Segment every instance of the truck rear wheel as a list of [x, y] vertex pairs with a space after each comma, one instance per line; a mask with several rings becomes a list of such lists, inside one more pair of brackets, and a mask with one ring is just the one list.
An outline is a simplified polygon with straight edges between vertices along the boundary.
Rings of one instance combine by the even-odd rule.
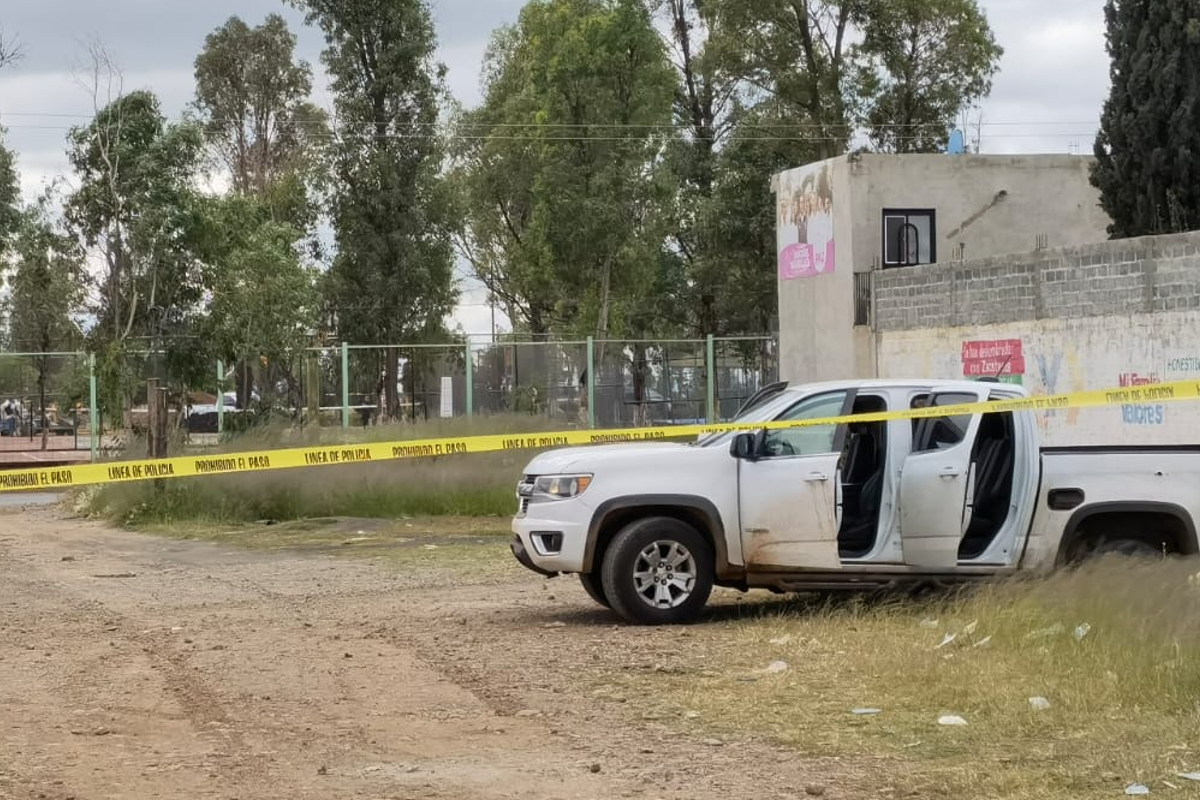
[[611, 609], [611, 605], [604, 593], [603, 585], [598, 573], [580, 573], [579, 578], [582, 586], [590, 598], [600, 605]]
[[714, 560], [711, 545], [695, 528], [679, 520], [668, 517], [650, 517], [630, 523], [617, 534], [605, 552], [601, 569], [603, 592], [613, 610], [627, 621], [647, 625], [682, 624], [693, 621], [707, 603], [713, 584]]

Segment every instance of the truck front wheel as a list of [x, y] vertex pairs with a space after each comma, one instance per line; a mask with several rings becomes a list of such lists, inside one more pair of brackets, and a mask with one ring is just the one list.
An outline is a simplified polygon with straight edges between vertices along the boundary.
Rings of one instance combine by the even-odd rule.
[[612, 607], [604, 593], [603, 585], [597, 571], [593, 573], [579, 573], [579, 579], [584, 589], [590, 598], [600, 605], [610, 609]]
[[646, 625], [681, 624], [694, 620], [707, 602], [713, 586], [714, 558], [710, 543], [690, 525], [671, 517], [649, 517], [630, 523], [617, 534], [605, 552], [601, 569], [603, 592], [612, 610], [628, 621]]

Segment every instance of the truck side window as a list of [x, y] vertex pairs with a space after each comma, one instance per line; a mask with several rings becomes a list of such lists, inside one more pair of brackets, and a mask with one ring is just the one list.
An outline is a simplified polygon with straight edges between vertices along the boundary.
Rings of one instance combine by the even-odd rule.
[[[971, 419], [971, 415], [949, 416], [913, 419], [912, 446], [910, 452], [915, 453], [946, 449], [955, 446], [963, 441]], [[932, 406], [948, 406], [978, 402], [978, 397], [970, 394], [956, 393], [945, 393], [932, 396], [925, 394], [913, 399], [912, 408], [920, 408]]]
[[[764, 442], [764, 457], [821, 455], [835, 452], [834, 446], [838, 425], [829, 424], [787, 429], [768, 429]], [[817, 419], [841, 416], [848, 395], [843, 390], [806, 399], [794, 405], [776, 419], [780, 421], [789, 420]]]

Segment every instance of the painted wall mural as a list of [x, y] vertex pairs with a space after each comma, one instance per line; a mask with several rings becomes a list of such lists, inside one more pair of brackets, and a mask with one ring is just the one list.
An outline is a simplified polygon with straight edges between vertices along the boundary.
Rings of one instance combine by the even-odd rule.
[[833, 224], [832, 162], [821, 162], [781, 173], [778, 177], [776, 200], [777, 208], [777, 234], [778, 276], [781, 281], [812, 277], [835, 272], [836, 263]]
[[[1078, 356], [1071, 344], [1064, 344], [1048, 352], [1035, 353], [1036, 374], [1032, 389], [1042, 394], [1058, 394], [1082, 391], [1086, 389], [1086, 383], [1083, 379]], [[1042, 413], [1038, 418], [1039, 427], [1045, 432], [1050, 426], [1050, 422], [1064, 411], [1049, 410]], [[1070, 428], [1078, 423], [1080, 409], [1072, 408], [1065, 412], [1065, 424]], [[1061, 380], [1065, 363], [1070, 376], [1068, 380]]]
[[[1120, 408], [1123, 423], [1127, 425], [1163, 425], [1166, 421], [1166, 406], [1162, 404], [1124, 404]], [[1123, 388], [1128, 387], [1138, 387], [1162, 383], [1157, 372], [1141, 373], [1134, 371], [1118, 373], [1118, 385]]]
[[[884, 378], [980, 378], [1000, 374], [1000, 380], [1021, 378], [1026, 389], [1033, 394], [1068, 394], [1087, 390], [1142, 386], [1179, 381], [1200, 380], [1200, 310], [1134, 315], [1119, 318], [1105, 317], [1033, 320], [1009, 323], [917, 329], [877, 334], [878, 374]], [[1042, 411], [1035, 417], [1045, 445], [1141, 445], [1200, 444], [1200, 401], [1142, 403]]]
[[1200, 352], [1191, 353], [1168, 350], [1165, 356], [1165, 382], [1172, 382], [1193, 379], [1200, 380]]
[[1002, 340], [987, 340], [963, 341], [961, 350], [962, 372], [964, 377], [973, 379], [984, 378], [996, 378], [1002, 382], [1011, 384], [1022, 385], [1026, 367], [1022, 339], [1004, 339]]

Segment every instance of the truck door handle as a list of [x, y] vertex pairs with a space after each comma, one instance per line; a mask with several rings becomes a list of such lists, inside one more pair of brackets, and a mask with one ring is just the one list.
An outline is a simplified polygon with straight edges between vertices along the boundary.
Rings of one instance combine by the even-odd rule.
[[945, 467], [939, 472], [939, 476], [945, 478], [952, 478], [960, 476], [962, 473], [961, 469], [954, 467]]
[[810, 473], [804, 478], [808, 482], [822, 482], [828, 480], [828, 474], [821, 472], [815, 471]]

